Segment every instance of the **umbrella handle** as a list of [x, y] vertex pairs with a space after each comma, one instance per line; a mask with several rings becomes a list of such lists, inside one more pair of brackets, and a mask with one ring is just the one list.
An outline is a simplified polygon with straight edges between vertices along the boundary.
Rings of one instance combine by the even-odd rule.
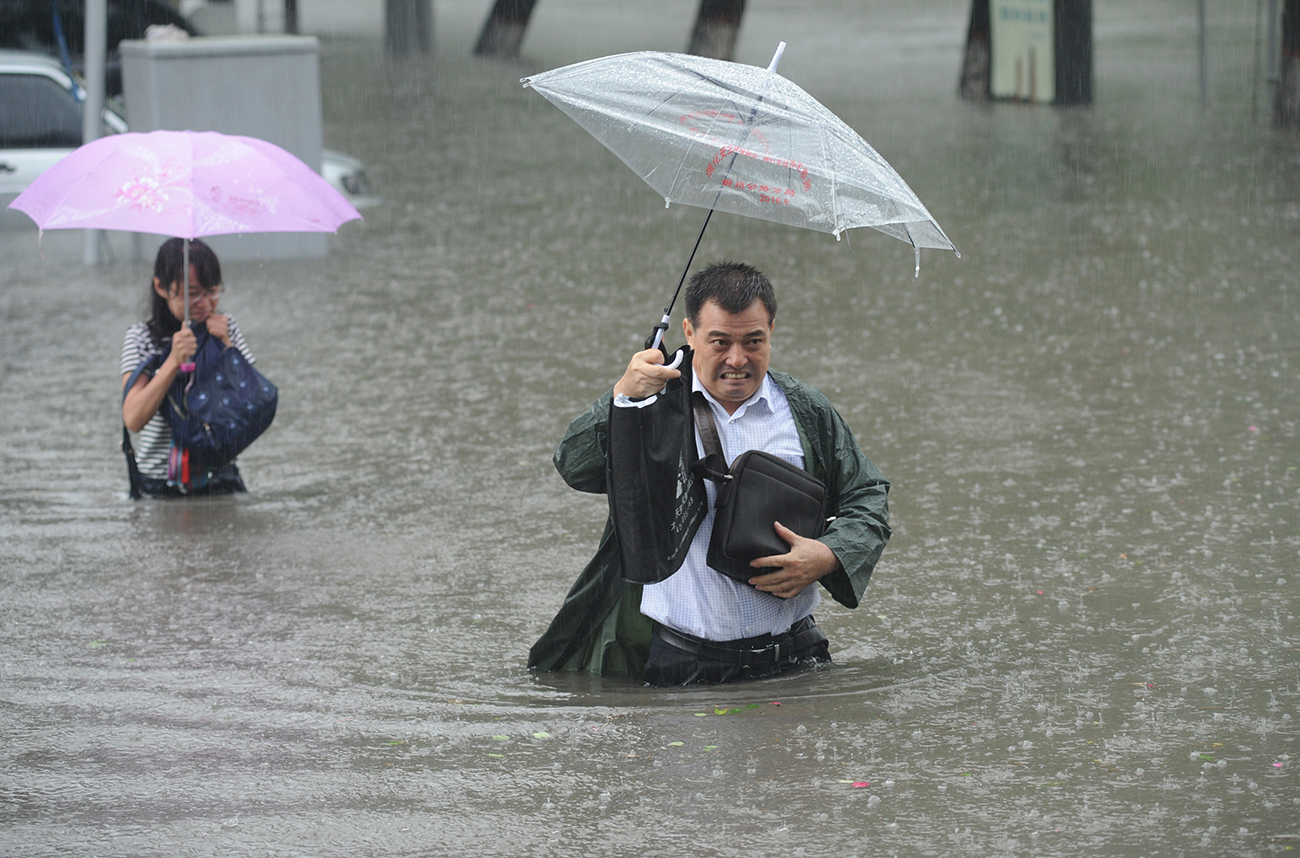
[[[651, 337], [647, 339], [645, 346], [647, 349], [662, 348], [662, 344], [667, 330], [668, 330], [671, 318], [670, 312], [666, 311], [660, 321], [655, 327]], [[665, 357], [668, 356], [665, 349]]]
[[[196, 368], [196, 363], [193, 360], [180, 364], [180, 372], [190, 373], [194, 372]], [[186, 287], [186, 317], [183, 323], [187, 329], [192, 329], [193, 325], [189, 318], [188, 309], [188, 281]]]

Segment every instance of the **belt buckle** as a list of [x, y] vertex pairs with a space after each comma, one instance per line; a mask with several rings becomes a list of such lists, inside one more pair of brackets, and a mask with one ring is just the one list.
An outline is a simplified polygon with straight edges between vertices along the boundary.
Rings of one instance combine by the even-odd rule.
[[766, 656], [770, 653], [774, 653], [773, 664], [779, 664], [781, 660], [781, 649], [783, 644], [778, 640], [764, 647], [758, 648], [752, 648], [746, 651], [750, 656], [754, 657], [757, 664], [757, 656]]

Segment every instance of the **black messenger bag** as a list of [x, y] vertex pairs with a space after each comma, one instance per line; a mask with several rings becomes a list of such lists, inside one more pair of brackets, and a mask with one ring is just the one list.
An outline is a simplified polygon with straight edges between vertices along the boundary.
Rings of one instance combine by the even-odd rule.
[[749, 565], [754, 558], [786, 554], [791, 547], [775, 531], [774, 522], [778, 521], [801, 536], [816, 539], [824, 533], [826, 522], [826, 489], [824, 484], [802, 469], [770, 453], [753, 449], [741, 454], [729, 468], [722, 453], [712, 413], [703, 395], [697, 392], [692, 403], [706, 456], [696, 464], [697, 473], [718, 483], [715, 518], [706, 561], [714, 570], [744, 583], [766, 571]]

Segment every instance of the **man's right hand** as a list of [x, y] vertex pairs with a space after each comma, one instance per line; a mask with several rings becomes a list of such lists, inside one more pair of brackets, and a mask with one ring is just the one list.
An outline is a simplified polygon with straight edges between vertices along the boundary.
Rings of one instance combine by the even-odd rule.
[[654, 348], [638, 352], [633, 355], [624, 374], [614, 387], [614, 395], [624, 395], [631, 399], [638, 400], [647, 398], [660, 392], [669, 380], [679, 377], [681, 373], [679, 369], [664, 366], [664, 354], [660, 349]]

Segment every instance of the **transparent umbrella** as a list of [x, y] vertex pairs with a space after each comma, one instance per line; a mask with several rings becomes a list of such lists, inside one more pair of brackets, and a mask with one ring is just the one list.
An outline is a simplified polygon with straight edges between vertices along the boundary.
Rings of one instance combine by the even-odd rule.
[[578, 63], [521, 79], [576, 121], [664, 197], [666, 204], [679, 203], [759, 218], [840, 236], [847, 228], [870, 227], [912, 244], [918, 255], [921, 247], [957, 250], [906, 182], [862, 137], [809, 94], [774, 71], [785, 46], [782, 42], [768, 68], [681, 54], [649, 52], [623, 54]]

